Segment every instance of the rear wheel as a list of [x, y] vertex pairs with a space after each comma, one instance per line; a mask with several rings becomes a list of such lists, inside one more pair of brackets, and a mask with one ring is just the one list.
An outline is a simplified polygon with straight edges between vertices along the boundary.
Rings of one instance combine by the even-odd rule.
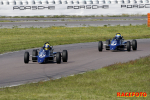
[[110, 40], [106, 40], [106, 50], [110, 50], [109, 46], [108, 45], [110, 44]]
[[61, 54], [62, 53], [58, 52], [56, 54], [56, 60], [57, 64], [60, 64], [61, 62]]
[[24, 63], [26, 63], [26, 65], [29, 61], [29, 52], [26, 51], [24, 54]]
[[136, 40], [132, 40], [132, 48], [133, 50], [137, 50], [137, 41]]
[[127, 41], [127, 51], [131, 51], [131, 45], [130, 41]]
[[32, 60], [33, 62], [37, 62], [37, 57], [34, 57], [38, 55], [38, 54], [37, 50], [33, 50], [32, 53]]
[[68, 58], [68, 54], [67, 50], [63, 50], [62, 54], [62, 58], [63, 62], [67, 62]]
[[103, 43], [104, 42], [100, 41], [98, 43], [98, 50], [101, 52], [103, 48]]

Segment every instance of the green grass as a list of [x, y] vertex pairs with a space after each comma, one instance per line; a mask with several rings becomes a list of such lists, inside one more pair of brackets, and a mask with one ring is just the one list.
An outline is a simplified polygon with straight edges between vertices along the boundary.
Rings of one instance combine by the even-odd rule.
[[133, 39], [146, 38], [150, 38], [150, 28], [146, 26], [148, 25], [143, 25], [131, 26], [133, 25], [127, 26], [119, 26], [121, 25], [115, 26], [110, 26], [106, 25], [103, 27], [57, 27], [39, 28], [32, 28], [34, 27], [28, 28], [18, 28], [14, 26], [14, 27], [15, 28], [11, 29], [6, 28], [0, 29], [0, 53], [8, 52], [13, 51], [31, 48], [34, 48], [43, 46], [44, 43], [48, 41], [52, 45], [57, 45], [68, 44], [77, 43], [90, 42], [103, 41], [107, 39], [109, 39], [115, 36], [116, 33], [120, 32], [124, 37], [124, 39]]
[[123, 14], [121, 15], [88, 15], [84, 16], [76, 15], [60, 15], [48, 16], [50, 15], [46, 16], [0, 16], [0, 18], [75, 18], [88, 17], [135, 17], [144, 16], [148, 16], [144, 14]]
[[56, 21], [69, 21], [67, 22], [76, 21], [113, 21], [120, 20], [118, 21], [125, 20], [147, 20], [147, 18], [144, 18], [140, 19], [142, 18], [130, 19], [121, 19], [117, 18], [119, 19], [83, 19], [79, 20], [75, 19], [68, 19], [54, 20], [19, 20], [15, 21], [7, 20], [0, 20], [0, 22], [32, 22], [30, 21], [35, 22], [39, 21], [37, 22], [43, 21], [41, 22], [45, 21], [47, 22]]
[[[11, 21], [11, 20], [0, 20], [0, 22], [15, 22], [15, 21]], [[17, 21], [16, 22], [17, 22]]]
[[[83, 74], [80, 74], [73, 76], [64, 77], [60, 79], [54, 80], [52, 80], [45, 82], [32, 83], [14, 87], [0, 88], [0, 99], [3, 100], [150, 100], [150, 56], [146, 56], [148, 57], [137, 59], [139, 60], [132, 61], [125, 63], [117, 63], [113, 65], [102, 68], [94, 71], [90, 71]], [[147, 97], [117, 97], [117, 92], [145, 92], [147, 93]]]
[[76, 21], [113, 21], [120, 20], [118, 21], [125, 20], [147, 20], [147, 18], [144, 18], [140, 19], [142, 18], [130, 19], [121, 19], [117, 18], [119, 19], [83, 19], [79, 20], [75, 19], [68, 19], [54, 20], [19, 20], [15, 21], [7, 20], [0, 20], [0, 22], [32, 22], [30, 21], [35, 22], [39, 21], [37, 22], [43, 21], [41, 22], [45, 21], [47, 22], [56, 21], [69, 21], [67, 22]]

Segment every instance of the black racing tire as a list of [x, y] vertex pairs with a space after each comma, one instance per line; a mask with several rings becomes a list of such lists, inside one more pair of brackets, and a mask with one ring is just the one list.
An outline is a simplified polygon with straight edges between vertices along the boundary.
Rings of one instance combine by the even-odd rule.
[[131, 45], [130, 41], [127, 41], [127, 51], [131, 51]]
[[[38, 54], [37, 50], [33, 50], [32, 52], [32, 56], [37, 56]], [[32, 57], [32, 62], [37, 62], [37, 57]]]
[[63, 50], [62, 54], [62, 58], [63, 62], [67, 62], [68, 58], [68, 51], [67, 50]]
[[103, 47], [103, 43], [104, 42], [100, 41], [98, 43], [98, 51], [101, 52], [102, 52]]
[[106, 46], [106, 50], [111, 50], [108, 48], [107, 47], [110, 43], [110, 40], [106, 40]]
[[29, 52], [26, 51], [24, 54], [24, 63], [27, 63], [25, 64], [29, 63]]
[[132, 48], [133, 50], [137, 50], [137, 41], [136, 40], [132, 40]]
[[60, 64], [61, 62], [61, 54], [62, 53], [58, 52], [56, 54], [56, 60], [57, 64]]

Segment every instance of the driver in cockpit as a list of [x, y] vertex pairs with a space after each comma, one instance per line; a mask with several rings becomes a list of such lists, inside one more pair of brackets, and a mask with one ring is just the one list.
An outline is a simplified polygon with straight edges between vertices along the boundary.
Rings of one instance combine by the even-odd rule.
[[43, 47], [43, 49], [47, 50], [51, 50], [53, 48], [51, 48], [49, 43], [47, 42], [46, 42]]

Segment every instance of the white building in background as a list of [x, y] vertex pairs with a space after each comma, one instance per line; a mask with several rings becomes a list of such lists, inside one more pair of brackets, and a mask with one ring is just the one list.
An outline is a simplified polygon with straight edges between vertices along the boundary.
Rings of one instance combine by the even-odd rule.
[[50, 15], [112, 15], [131, 14], [145, 14], [150, 13], [150, 4], [149, 0], [0, 0], [0, 16], [31, 16]]

